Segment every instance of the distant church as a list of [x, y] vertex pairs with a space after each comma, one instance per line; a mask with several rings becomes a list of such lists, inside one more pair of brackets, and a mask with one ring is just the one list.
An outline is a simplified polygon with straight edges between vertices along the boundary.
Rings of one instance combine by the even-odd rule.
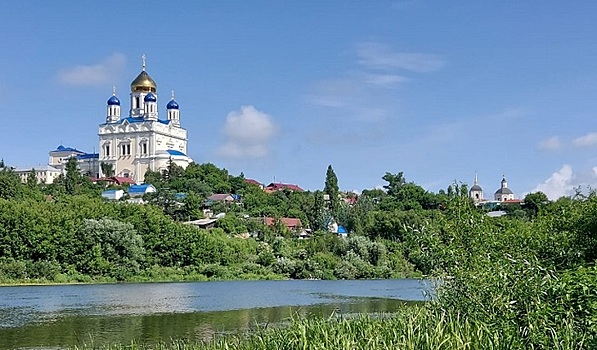
[[[494, 201], [501, 202], [516, 200], [515, 199], [514, 193], [508, 188], [506, 179], [504, 175], [501, 181], [501, 185], [499, 189], [494, 193]], [[478, 183], [477, 175], [475, 174], [474, 184], [469, 191], [469, 196], [475, 203], [488, 202], [490, 201], [483, 198], [483, 189]]]
[[119, 177], [130, 178], [137, 183], [142, 183], [147, 170], [161, 171], [167, 168], [170, 161], [184, 168], [193, 161], [187, 154], [187, 130], [181, 127], [179, 105], [174, 99], [174, 92], [166, 107], [166, 119], [160, 119], [158, 111], [157, 85], [146, 71], [145, 55], [143, 57], [142, 71], [132, 82], [130, 88], [130, 108], [127, 116], [121, 118], [121, 103], [114, 90], [112, 95], [107, 101], [107, 113], [105, 122], [99, 125], [99, 142], [98, 153], [86, 153], [76, 149], [60, 145], [57, 149], [49, 152], [50, 158], [49, 165], [62, 172], [69, 157], [77, 157], [81, 172], [96, 177], [106, 176], [102, 170], [102, 163], [112, 167], [112, 175]]

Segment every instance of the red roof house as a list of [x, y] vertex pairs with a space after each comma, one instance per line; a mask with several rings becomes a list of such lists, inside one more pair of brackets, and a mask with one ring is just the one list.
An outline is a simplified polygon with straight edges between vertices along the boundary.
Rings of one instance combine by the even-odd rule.
[[275, 183], [271, 183], [265, 187], [265, 191], [269, 193], [283, 190], [287, 189], [291, 191], [298, 192], [303, 192], [304, 190], [297, 185], [293, 184]]
[[[302, 224], [300, 219], [296, 218], [279, 218], [280, 222], [287, 228], [292, 231], [296, 231], [301, 229], [302, 228]], [[263, 223], [268, 226], [272, 226], [276, 223], [276, 219], [272, 217], [264, 217], [263, 219]]]

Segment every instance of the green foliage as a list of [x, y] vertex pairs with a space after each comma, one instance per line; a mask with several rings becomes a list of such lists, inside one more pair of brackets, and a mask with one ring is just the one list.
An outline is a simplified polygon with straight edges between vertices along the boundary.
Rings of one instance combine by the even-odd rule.
[[0, 198], [7, 199], [17, 199], [22, 197], [23, 191], [19, 177], [11, 170], [3, 167], [0, 171]]
[[77, 192], [77, 186], [81, 180], [81, 175], [79, 171], [76, 157], [70, 157], [65, 167], [66, 174], [64, 180], [64, 185], [65, 189], [68, 194], [73, 195]]
[[143, 238], [135, 230], [132, 224], [107, 218], [103, 218], [99, 220], [86, 219], [76, 233], [74, 238], [77, 242], [77, 247], [70, 263], [76, 266], [78, 271], [92, 275], [104, 275], [123, 280], [138, 273], [144, 258]]
[[339, 200], [338, 195], [339, 197], [339, 192], [338, 179], [331, 165], [329, 165], [327, 169], [326, 174], [325, 184], [323, 192], [328, 195], [329, 201], [329, 208], [333, 216], [335, 216], [334, 214], [338, 209]]
[[106, 177], [112, 177], [114, 174], [113, 164], [101, 162], [100, 166], [102, 174]]

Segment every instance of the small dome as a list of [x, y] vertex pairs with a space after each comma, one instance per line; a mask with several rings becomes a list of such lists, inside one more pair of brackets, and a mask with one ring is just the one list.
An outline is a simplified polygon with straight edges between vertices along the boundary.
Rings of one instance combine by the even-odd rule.
[[107, 102], [108, 105], [115, 105], [120, 106], [120, 102], [118, 98], [114, 95], [112, 96], [111, 96]]
[[131, 84], [131, 92], [141, 91], [145, 91], [156, 92], [157, 86], [155, 82], [148, 74], [144, 69], [133, 81]]
[[478, 185], [473, 185], [470, 190], [471, 191], [483, 191], [482, 188]]
[[179, 106], [177, 102], [173, 99], [172, 99], [168, 102], [167, 107], [167, 109], [179, 109]]
[[144, 99], [145, 102], [157, 102], [157, 100], [156, 96], [152, 93], [151, 92], [145, 96]]
[[508, 188], [502, 188], [498, 189], [495, 193], [496, 195], [499, 194], [505, 194], [503, 195], [513, 194], [513, 192]]

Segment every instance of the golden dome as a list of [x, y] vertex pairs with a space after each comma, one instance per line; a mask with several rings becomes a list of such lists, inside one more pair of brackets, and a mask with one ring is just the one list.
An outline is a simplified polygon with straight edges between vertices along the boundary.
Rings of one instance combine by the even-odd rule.
[[141, 91], [152, 92], [156, 93], [157, 86], [154, 80], [149, 76], [145, 70], [142, 70], [140, 74], [132, 81], [131, 86], [131, 92]]

